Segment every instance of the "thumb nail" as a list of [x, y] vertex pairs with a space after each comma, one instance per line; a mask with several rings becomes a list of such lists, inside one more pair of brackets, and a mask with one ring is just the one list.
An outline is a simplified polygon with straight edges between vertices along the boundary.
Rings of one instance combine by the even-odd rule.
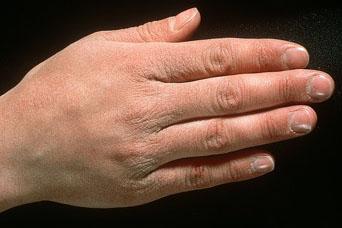
[[178, 31], [180, 30], [195, 17], [198, 12], [197, 8], [192, 8], [190, 9], [189, 9], [180, 13], [174, 17], [171, 26], [174, 31]]

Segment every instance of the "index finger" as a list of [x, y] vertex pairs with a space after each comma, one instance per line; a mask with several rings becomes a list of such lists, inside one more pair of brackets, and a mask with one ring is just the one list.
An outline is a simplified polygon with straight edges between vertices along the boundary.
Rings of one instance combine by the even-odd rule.
[[227, 38], [223, 39], [213, 39], [179, 43], [160, 43], [151, 48], [149, 52], [153, 67], [160, 73], [153, 79], [166, 82], [185, 82], [218, 76], [239, 74], [278, 71], [300, 68], [305, 68], [309, 60], [309, 55], [305, 48], [297, 44], [281, 40], [271, 39], [244, 39]]

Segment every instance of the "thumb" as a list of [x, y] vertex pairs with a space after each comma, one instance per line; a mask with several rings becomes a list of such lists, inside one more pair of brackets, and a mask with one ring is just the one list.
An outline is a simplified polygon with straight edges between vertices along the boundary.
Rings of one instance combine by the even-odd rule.
[[125, 29], [116, 30], [112, 31], [105, 31], [99, 33], [107, 40], [122, 42], [173, 42], [184, 41], [190, 38], [193, 33], [199, 25], [201, 20], [199, 11], [195, 8], [191, 8], [178, 14], [178, 15], [157, 21], [149, 22], [142, 25]]

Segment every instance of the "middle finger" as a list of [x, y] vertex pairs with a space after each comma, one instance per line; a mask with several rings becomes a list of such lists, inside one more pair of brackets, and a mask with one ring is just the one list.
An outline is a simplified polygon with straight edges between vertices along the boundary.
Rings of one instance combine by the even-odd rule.
[[334, 81], [330, 76], [323, 72], [310, 70], [293, 70], [289, 71], [239, 75], [213, 78], [185, 83], [174, 83], [166, 84], [165, 88], [165, 92], [168, 102], [161, 105], [164, 110], [169, 110], [163, 115], [167, 115], [172, 118], [166, 118], [169, 122], [161, 124], [166, 126], [190, 119], [197, 118], [202, 118], [226, 115], [233, 115], [288, 104], [295, 104], [321, 102], [329, 98], [333, 92], [334, 86]]

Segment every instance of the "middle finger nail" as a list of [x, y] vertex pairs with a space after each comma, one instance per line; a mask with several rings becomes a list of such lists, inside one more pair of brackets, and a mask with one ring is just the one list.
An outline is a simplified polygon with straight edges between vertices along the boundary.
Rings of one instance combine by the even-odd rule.
[[332, 95], [333, 89], [333, 84], [332, 80], [327, 77], [329, 76], [325, 76], [321, 74], [322, 75], [316, 75], [309, 79], [306, 89], [307, 90], [307, 94], [314, 100], [318, 101], [322, 101], [327, 99]]

